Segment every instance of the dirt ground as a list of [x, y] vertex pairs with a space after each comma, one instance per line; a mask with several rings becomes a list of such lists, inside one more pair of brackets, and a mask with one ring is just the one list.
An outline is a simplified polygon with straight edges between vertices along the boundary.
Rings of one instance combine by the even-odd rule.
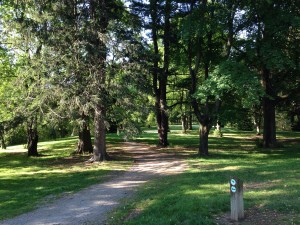
[[155, 151], [147, 145], [135, 143], [125, 143], [122, 147], [122, 151], [134, 158], [135, 162], [131, 169], [124, 173], [115, 175], [108, 181], [104, 183], [94, 185], [74, 194], [70, 194], [43, 205], [39, 208], [31, 212], [24, 214], [12, 219], [1, 221], [0, 225], [80, 225], [91, 225], [96, 224], [98, 225], [105, 224], [107, 213], [117, 207], [120, 201], [125, 198], [129, 197], [134, 194], [137, 187], [156, 177], [179, 173], [183, 172], [187, 167], [185, 162], [173, 154], [161, 153]]
[[291, 213], [289, 214], [284, 214], [274, 211], [259, 207], [255, 207], [245, 210], [245, 217], [244, 219], [237, 222], [230, 219], [230, 213], [222, 214], [224, 215], [219, 215], [215, 217], [216, 224], [221, 225], [299, 225], [298, 221], [294, 221], [295, 215]]

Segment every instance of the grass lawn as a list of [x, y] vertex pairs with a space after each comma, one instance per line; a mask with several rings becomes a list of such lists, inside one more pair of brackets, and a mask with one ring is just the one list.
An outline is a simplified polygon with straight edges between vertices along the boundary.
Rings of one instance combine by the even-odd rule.
[[[247, 219], [241, 224], [300, 224], [300, 133], [279, 132], [277, 136], [284, 147], [267, 150], [256, 148], [253, 133], [230, 130], [225, 129], [223, 138], [210, 137], [209, 144], [210, 157], [200, 158], [196, 156], [198, 140], [198, 136], [195, 131], [184, 135], [177, 130], [171, 132], [169, 138], [171, 147], [159, 151], [175, 151], [179, 154], [186, 155], [190, 168], [182, 174], [158, 179], [150, 182], [140, 189], [135, 199], [131, 200], [125, 200], [122, 206], [111, 215], [111, 224], [143, 224], [152, 225], [176, 224], [180, 225], [187, 224], [193, 225], [198, 224], [208, 225], [222, 223], [225, 214], [230, 212], [229, 180], [232, 175], [244, 180], [244, 199]], [[152, 144], [156, 143], [156, 134], [149, 131], [136, 140]]]
[[[137, 196], [133, 199], [124, 200], [122, 206], [112, 214], [111, 224], [153, 224], [157, 225], [172, 224], [217, 224], [217, 218], [223, 218], [224, 214], [230, 210], [229, 177], [236, 176], [244, 181], [245, 192], [244, 196], [246, 215], [268, 215], [270, 220], [275, 218], [276, 224], [300, 224], [300, 133], [281, 132], [277, 134], [284, 147], [269, 150], [257, 149], [252, 133], [225, 129], [223, 138], [209, 137], [210, 157], [204, 158], [197, 157], [198, 135], [196, 130], [183, 135], [178, 126], [173, 126], [169, 135], [170, 147], [156, 150], [175, 152], [185, 156], [190, 168], [182, 174], [166, 177], [152, 181], [138, 190]], [[41, 203], [51, 200], [62, 194], [74, 192], [95, 183], [105, 180], [110, 172], [126, 170], [131, 164], [131, 160], [124, 155], [119, 154], [121, 138], [116, 135], [108, 135], [108, 148], [109, 154], [115, 157], [116, 161], [97, 164], [89, 164], [85, 163], [89, 156], [75, 156], [70, 154], [76, 149], [77, 138], [71, 138], [39, 143], [39, 150], [41, 157], [27, 158], [26, 151], [20, 152], [22, 146], [9, 147], [8, 152], [0, 152], [0, 220], [11, 217], [33, 209]], [[148, 130], [134, 141], [157, 144], [157, 133], [153, 130]], [[253, 222], [244, 224], [273, 224]], [[257, 217], [259, 221], [266, 218]]]
[[120, 138], [110, 135], [108, 137], [110, 153], [117, 160], [98, 164], [89, 164], [84, 162], [90, 157], [89, 155], [81, 156], [70, 155], [76, 149], [77, 137], [45, 142], [41, 142], [38, 147], [38, 150], [41, 155], [40, 157], [27, 157], [27, 153], [22, 146], [10, 146], [6, 152], [0, 151], [0, 220], [14, 216], [36, 208], [39, 204], [53, 199], [62, 194], [70, 193], [76, 191], [93, 184], [98, 183], [105, 179], [110, 172], [124, 171], [132, 164], [129, 158], [118, 156], [118, 143]]

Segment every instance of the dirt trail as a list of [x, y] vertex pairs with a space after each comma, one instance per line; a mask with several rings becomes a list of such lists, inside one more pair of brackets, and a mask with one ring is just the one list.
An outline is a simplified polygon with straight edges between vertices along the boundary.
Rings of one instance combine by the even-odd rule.
[[1, 221], [0, 225], [70, 225], [91, 225], [96, 224], [98, 225], [105, 224], [107, 212], [117, 207], [121, 199], [129, 197], [133, 194], [137, 187], [154, 178], [160, 176], [175, 174], [184, 171], [187, 167], [183, 160], [172, 154], [154, 152], [148, 145], [136, 143], [126, 143], [121, 149], [130, 154], [135, 159], [135, 163], [130, 170], [104, 183], [91, 186], [77, 193], [60, 198], [33, 211], [9, 220]]

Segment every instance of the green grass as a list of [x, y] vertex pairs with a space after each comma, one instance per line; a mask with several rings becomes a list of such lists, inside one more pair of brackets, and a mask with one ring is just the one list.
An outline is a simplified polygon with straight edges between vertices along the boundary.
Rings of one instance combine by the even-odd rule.
[[[300, 224], [300, 133], [279, 132], [278, 137], [285, 147], [268, 150], [256, 148], [254, 135], [250, 132], [241, 132], [224, 129], [224, 138], [217, 138], [211, 137], [209, 141], [210, 151], [210, 157], [200, 158], [196, 156], [198, 140], [196, 133], [191, 133], [183, 135], [176, 131], [169, 134], [171, 146], [167, 151], [175, 151], [179, 154], [188, 155], [189, 170], [179, 175], [167, 177], [152, 181], [140, 189], [135, 199], [124, 201], [123, 205], [111, 215], [111, 224], [145, 224], [149, 225], [180, 224], [200, 224], [207, 225], [216, 223], [215, 217], [222, 215], [230, 210], [229, 178], [235, 176], [243, 180], [245, 191], [244, 198], [246, 210], [256, 208], [262, 213], [266, 211], [275, 212], [278, 216], [276, 224]], [[156, 134], [146, 133], [136, 140], [154, 144]]]
[[87, 155], [81, 156], [70, 155], [76, 149], [77, 139], [73, 138], [62, 139], [57, 141], [45, 142], [40, 143], [38, 147], [41, 156], [28, 158], [26, 152], [20, 152], [24, 147], [18, 146], [9, 147], [6, 153], [0, 152], [0, 219], [9, 218], [36, 208], [39, 204], [53, 199], [62, 194], [74, 192], [93, 184], [98, 183], [104, 180], [110, 172], [125, 171], [132, 162], [124, 157], [118, 156], [118, 144], [119, 140], [112, 135], [107, 138], [115, 140], [114, 146], [109, 145], [111, 155], [117, 160], [98, 164], [88, 164], [84, 162], [91, 156]]
[[[136, 197], [132, 200], [127, 199], [117, 211], [111, 215], [113, 224], [201, 224], [209, 225], [215, 223], [215, 216], [223, 214], [230, 211], [229, 180], [230, 176], [237, 176], [245, 182], [245, 210], [257, 207], [261, 210], [268, 210], [275, 211], [281, 216], [278, 224], [300, 224], [300, 174], [300, 152], [299, 133], [279, 132], [278, 137], [284, 147], [268, 150], [256, 148], [254, 134], [250, 132], [243, 132], [227, 129], [223, 130], [224, 134], [223, 138], [210, 137], [209, 144], [211, 157], [205, 158], [197, 157], [198, 137], [197, 130], [182, 134], [178, 126], [172, 127], [169, 135], [170, 147], [157, 151], [170, 151], [186, 157], [190, 167], [185, 173], [155, 180], [140, 188]], [[114, 134], [110, 134], [107, 139], [109, 143], [109, 152], [117, 161], [91, 165], [85, 163], [89, 156], [75, 156], [70, 154], [76, 149], [77, 138], [71, 138], [39, 143], [39, 151], [42, 156], [29, 158], [23, 153], [13, 151], [22, 149], [22, 146], [14, 146], [9, 148], [9, 153], [0, 153], [0, 219], [9, 218], [33, 209], [40, 204], [53, 199], [65, 193], [72, 193], [90, 185], [105, 180], [110, 172], [117, 171], [124, 171], [132, 162], [124, 155], [120, 155], [120, 137]], [[153, 130], [147, 131], [134, 141], [157, 145], [157, 133]]]

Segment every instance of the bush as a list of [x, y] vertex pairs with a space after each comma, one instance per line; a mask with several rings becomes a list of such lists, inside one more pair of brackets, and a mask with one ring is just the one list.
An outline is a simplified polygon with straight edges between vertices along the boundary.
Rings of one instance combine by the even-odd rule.
[[259, 138], [256, 138], [255, 140], [255, 144], [257, 148], [263, 148], [263, 140]]
[[156, 117], [154, 113], [153, 112], [149, 113], [149, 114], [146, 121], [146, 126], [150, 127], [151, 126], [155, 126], [156, 124]]
[[253, 124], [250, 118], [246, 117], [242, 119], [237, 123], [237, 128], [238, 130], [247, 131], [252, 131], [253, 129]]
[[5, 134], [5, 138], [7, 145], [14, 145], [23, 144], [27, 143], [27, 136], [26, 127], [23, 125], [17, 127], [13, 129], [12, 129]]
[[215, 129], [213, 133], [214, 136], [217, 137], [223, 137], [223, 134], [221, 130], [219, 130]]

